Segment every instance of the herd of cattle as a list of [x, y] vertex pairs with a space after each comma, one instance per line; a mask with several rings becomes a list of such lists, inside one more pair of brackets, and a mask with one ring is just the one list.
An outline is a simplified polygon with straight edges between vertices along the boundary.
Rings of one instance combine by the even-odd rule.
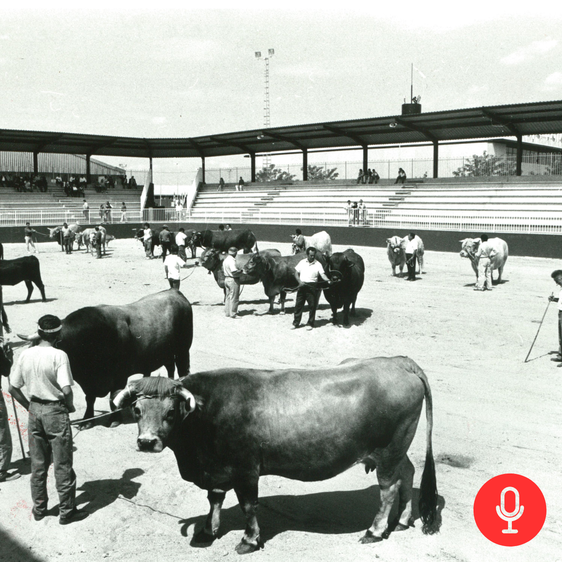
[[[426, 459], [420, 489], [419, 508], [424, 534], [438, 532], [436, 473], [431, 446], [432, 404], [430, 386], [421, 368], [406, 357], [347, 360], [335, 368], [304, 371], [294, 369], [274, 371], [231, 369], [189, 375], [189, 356], [193, 335], [193, 316], [190, 302], [178, 291], [172, 288], [124, 306], [92, 306], [79, 309], [65, 317], [58, 346], [68, 354], [75, 379], [86, 395], [85, 427], [92, 424], [95, 399], [109, 394], [112, 411], [111, 426], [120, 424], [120, 408], [131, 405], [139, 428], [138, 449], [157, 453], [167, 446], [174, 451], [182, 478], [208, 491], [210, 511], [203, 529], [193, 542], [210, 543], [218, 536], [221, 504], [227, 491], [234, 488], [246, 518], [246, 531], [236, 550], [240, 553], [253, 552], [262, 546], [256, 515], [259, 477], [268, 473], [305, 481], [322, 480], [336, 475], [357, 463], [364, 463], [366, 471], [377, 470], [382, 502], [373, 523], [361, 540], [365, 543], [380, 541], [389, 534], [389, 514], [396, 497], [399, 504], [397, 531], [406, 529], [413, 524], [412, 495], [414, 468], [407, 455], [425, 402], [427, 422]], [[255, 284], [261, 281], [273, 312], [275, 296], [280, 295], [280, 308], [284, 311], [286, 293], [296, 288], [294, 269], [304, 254], [282, 256], [278, 249], [258, 250], [256, 238], [250, 230], [216, 231], [191, 232], [188, 243], [195, 258], [197, 246], [204, 249], [198, 263], [212, 273], [219, 288], [225, 288], [222, 267], [224, 252], [233, 245], [244, 252], [237, 256], [237, 267], [243, 271], [241, 284]], [[317, 257], [332, 283], [323, 289], [335, 324], [337, 311], [343, 308], [343, 324], [348, 325], [365, 278], [365, 261], [352, 249], [333, 253], [329, 234], [322, 232], [304, 241], [318, 248]], [[24, 280], [28, 288], [28, 302], [35, 283], [46, 298], [36, 256], [0, 261], [0, 285], [14, 285]], [[405, 265], [405, 239], [395, 236], [386, 241], [393, 275]], [[460, 256], [469, 258], [478, 276], [476, 253], [481, 240], [464, 239]], [[489, 239], [499, 249], [492, 267], [501, 275], [507, 256], [507, 245], [501, 239]], [[4, 368], [11, 353], [5, 343], [0, 352], [0, 370]], [[88, 246], [89, 233], [76, 231], [76, 243]], [[149, 375], [163, 365], [167, 370], [169, 379]], [[418, 255], [423, 273], [423, 242], [419, 241]], [[128, 383], [129, 376], [141, 373], [145, 378]], [[19, 337], [35, 343], [37, 333]], [[154, 246], [159, 245], [158, 231], [153, 233]], [[180, 381], [173, 380], [176, 368]]]

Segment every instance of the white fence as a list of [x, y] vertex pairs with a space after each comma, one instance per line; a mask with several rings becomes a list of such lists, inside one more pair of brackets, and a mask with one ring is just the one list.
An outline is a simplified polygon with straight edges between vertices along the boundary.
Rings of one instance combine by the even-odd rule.
[[[81, 209], [30, 210], [14, 210], [0, 209], [0, 227], [17, 226], [24, 226], [28, 221], [32, 226], [54, 225], [63, 223], [98, 224], [102, 222], [98, 210], [90, 209], [89, 217], [86, 217]], [[117, 223], [121, 221], [121, 211], [113, 208], [108, 219], [103, 221], [105, 223]], [[140, 211], [127, 211], [126, 222], [140, 222], [142, 218]]]
[[[482, 231], [498, 233], [517, 233], [562, 235], [562, 215], [532, 216], [509, 214], [494, 215], [472, 214], [433, 214], [398, 212], [383, 210], [368, 213], [363, 224], [352, 224], [352, 227], [396, 228], [401, 229], [457, 231]], [[211, 213], [197, 213], [194, 218], [186, 209], [179, 212], [174, 209], [150, 208], [141, 213], [137, 211], [127, 211], [126, 222], [151, 222], [227, 224], [281, 224], [323, 226], [348, 226], [347, 214], [339, 217], [327, 213], [295, 212], [289, 216], [285, 213], [274, 214], [270, 212], [265, 217], [257, 213], [252, 216], [247, 216], [247, 211], [215, 211]], [[101, 222], [97, 210], [91, 211], [88, 220], [80, 209], [64, 209], [51, 211], [31, 210], [1, 210], [0, 215], [0, 226], [24, 226], [27, 221], [33, 226], [54, 225], [64, 223], [97, 224]], [[106, 224], [121, 222], [121, 211], [113, 209], [108, 220], [102, 221]]]

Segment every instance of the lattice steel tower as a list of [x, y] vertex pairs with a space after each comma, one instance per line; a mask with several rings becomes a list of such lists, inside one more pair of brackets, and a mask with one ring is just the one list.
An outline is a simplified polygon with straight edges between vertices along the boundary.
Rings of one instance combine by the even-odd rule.
[[[269, 128], [271, 124], [270, 115], [270, 99], [269, 76], [269, 63], [270, 59], [274, 54], [274, 49], [269, 47], [267, 56], [262, 59], [262, 55], [261, 51], [254, 52], [256, 59], [264, 60], [265, 64], [264, 79], [265, 86], [264, 95], [264, 127]], [[263, 160], [263, 166], [267, 168], [270, 164], [270, 157], [267, 153]]]

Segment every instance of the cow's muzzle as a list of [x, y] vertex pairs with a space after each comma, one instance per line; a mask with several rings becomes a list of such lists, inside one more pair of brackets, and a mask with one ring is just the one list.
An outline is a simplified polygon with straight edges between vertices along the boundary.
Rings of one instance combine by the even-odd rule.
[[145, 452], [159, 452], [162, 450], [161, 443], [157, 438], [149, 438], [145, 437], [143, 438], [139, 437], [137, 440], [138, 450]]

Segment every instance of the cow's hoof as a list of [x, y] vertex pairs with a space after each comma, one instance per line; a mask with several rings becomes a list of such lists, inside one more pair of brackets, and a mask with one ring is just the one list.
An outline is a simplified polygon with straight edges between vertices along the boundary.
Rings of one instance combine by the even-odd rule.
[[91, 421], [88, 421], [80, 423], [79, 422], [78, 426], [80, 429], [81, 430], [87, 430], [92, 428], [93, 427], [93, 423]]
[[260, 545], [259, 541], [255, 544], [250, 544], [242, 540], [235, 548], [236, 552], [240, 555], [249, 554], [257, 551], [260, 549]]
[[217, 537], [208, 533], [203, 529], [194, 535], [191, 542], [191, 545], [196, 546], [208, 546], [212, 544]]
[[408, 530], [410, 526], [411, 525], [405, 525], [401, 523], [397, 523], [396, 528], [395, 526], [394, 531], [398, 532]]
[[121, 425], [122, 422], [118, 420], [113, 420], [110, 424], [109, 428], [115, 428]]
[[368, 530], [365, 534], [360, 540], [359, 542], [362, 544], [369, 544], [379, 542], [383, 541], [382, 537], [376, 537], [372, 532]]

